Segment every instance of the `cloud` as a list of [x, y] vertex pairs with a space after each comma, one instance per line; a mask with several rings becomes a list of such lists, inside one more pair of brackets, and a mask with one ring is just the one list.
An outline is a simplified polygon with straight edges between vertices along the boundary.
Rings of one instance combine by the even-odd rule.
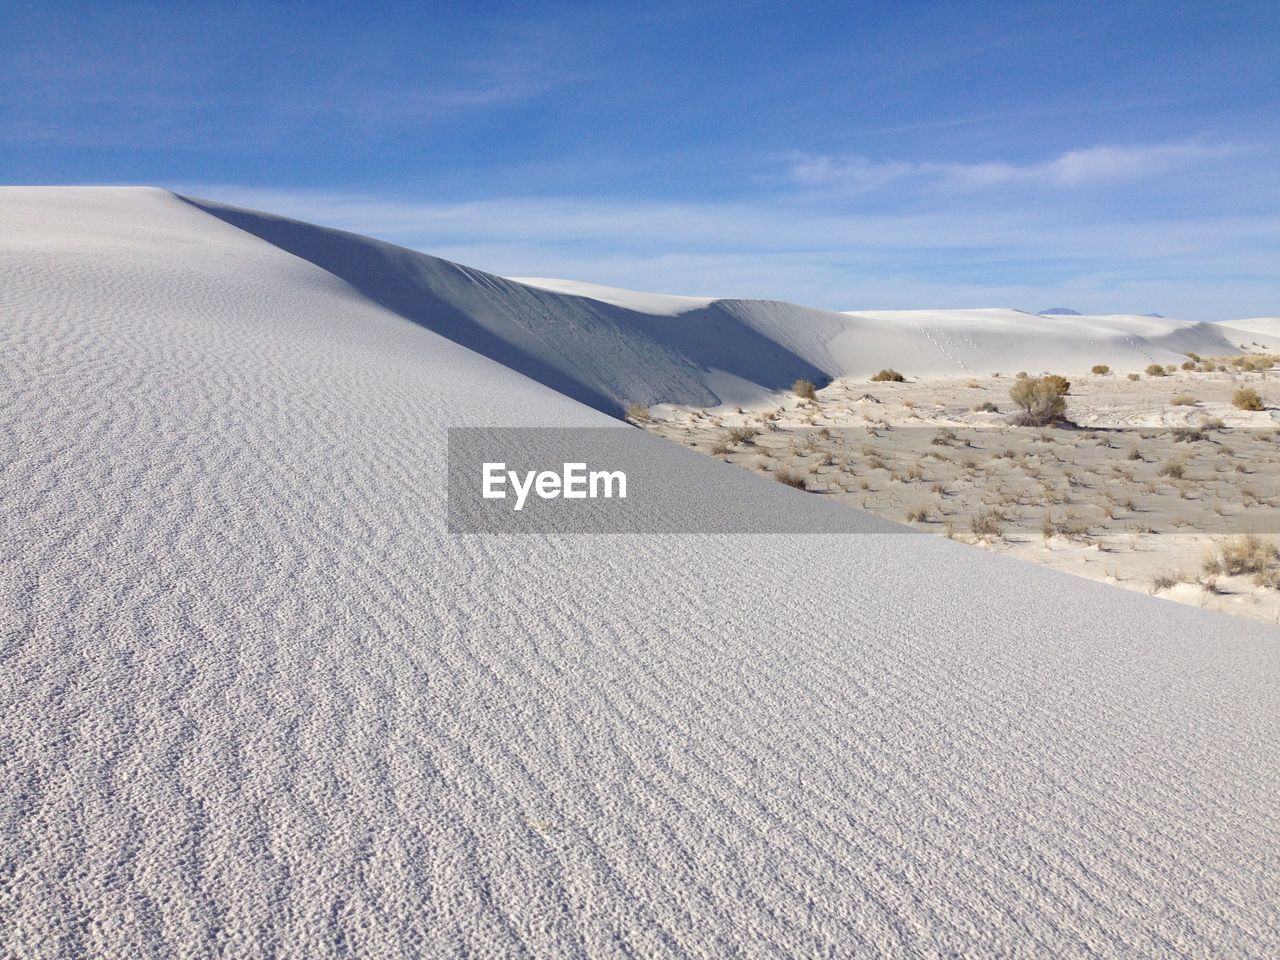
[[969, 190], [1017, 184], [1063, 188], [1153, 177], [1227, 158], [1245, 150], [1238, 144], [1209, 144], [1190, 142], [1121, 146], [1100, 146], [1070, 151], [1047, 161], [1024, 164], [1002, 162], [962, 163], [876, 161], [864, 156], [798, 155], [792, 158], [788, 173], [791, 182], [810, 187], [833, 187], [857, 193], [877, 190], [889, 185], [913, 182], [919, 185]]

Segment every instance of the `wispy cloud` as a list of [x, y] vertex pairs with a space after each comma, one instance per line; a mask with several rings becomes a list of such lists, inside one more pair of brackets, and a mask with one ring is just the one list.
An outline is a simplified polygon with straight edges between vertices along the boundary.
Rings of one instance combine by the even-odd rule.
[[1070, 151], [1048, 160], [1021, 164], [998, 161], [975, 163], [945, 163], [910, 161], [877, 161], [864, 156], [797, 155], [792, 159], [788, 172], [790, 181], [805, 186], [833, 187], [862, 193], [911, 180], [919, 184], [969, 190], [1018, 184], [1061, 188], [1154, 177], [1228, 158], [1246, 149], [1239, 144], [1208, 144], [1194, 141], [1184, 142], [1120, 146], [1104, 145]]

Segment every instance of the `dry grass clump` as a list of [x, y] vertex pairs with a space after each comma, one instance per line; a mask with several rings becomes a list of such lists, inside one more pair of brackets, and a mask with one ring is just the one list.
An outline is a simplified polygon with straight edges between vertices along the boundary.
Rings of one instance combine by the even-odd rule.
[[879, 371], [869, 379], [873, 382], [905, 382], [905, 377], [897, 371], [891, 368], [887, 368]]
[[1154, 576], [1151, 582], [1151, 589], [1150, 591], [1153, 595], [1172, 588], [1180, 582], [1180, 578], [1167, 572], [1163, 572]]
[[1203, 429], [1192, 427], [1176, 427], [1171, 432], [1173, 442], [1196, 442], [1205, 441], [1209, 438]]
[[727, 444], [736, 444], [751, 443], [760, 431], [756, 428], [743, 425], [732, 427], [727, 430], [724, 439]]
[[1131, 381], [1136, 381], [1140, 380], [1140, 374], [1131, 372], [1132, 373], [1127, 374], [1127, 378]]
[[997, 406], [991, 401], [987, 400], [976, 405], [972, 408], [974, 412], [989, 412], [998, 413], [999, 411]]
[[1013, 419], [1014, 424], [1020, 426], [1044, 426], [1065, 416], [1066, 408], [1065, 395], [1069, 392], [1070, 382], [1057, 375], [1048, 375], [1041, 377], [1022, 377], [1010, 389], [1010, 397], [1020, 409]]
[[1145, 368], [1145, 372], [1148, 376], [1159, 377], [1167, 376], [1164, 366], [1157, 364], [1150, 364]]
[[924, 522], [928, 522], [930, 515], [930, 509], [926, 506], [921, 506], [908, 510], [905, 516], [907, 521], [911, 523]]
[[1160, 468], [1159, 475], [1166, 476], [1176, 480], [1183, 479], [1185, 474], [1185, 465], [1178, 461], [1169, 461]]
[[810, 380], [804, 378], [800, 378], [795, 380], [792, 386], [792, 390], [798, 398], [809, 400], [814, 400], [816, 397], [816, 385]]
[[1089, 524], [1084, 520], [1069, 513], [1064, 517], [1055, 519], [1047, 510], [1042, 521], [1041, 530], [1043, 539], [1047, 541], [1056, 536], [1070, 540], [1083, 541], [1087, 539], [1089, 532]]
[[642, 403], [634, 402], [628, 404], [625, 409], [625, 418], [629, 421], [639, 423], [648, 422], [651, 418], [650, 411], [648, 405]]
[[788, 486], [801, 490], [807, 490], [806, 472], [786, 465], [779, 465], [773, 472], [774, 479]]
[[1002, 511], [994, 508], [988, 508], [977, 511], [971, 518], [970, 527], [974, 535], [980, 538], [998, 538], [1002, 536], [1006, 518]]
[[959, 442], [959, 437], [953, 429], [945, 429], [938, 430], [930, 441], [931, 445], [947, 446], [951, 446]]
[[1252, 533], [1229, 538], [1221, 544], [1216, 552], [1207, 557], [1203, 564], [1205, 574], [1211, 576], [1236, 576], [1245, 574], [1264, 575], [1270, 573], [1272, 563], [1277, 559], [1277, 550], [1274, 544], [1267, 542]]
[[1109, 366], [1104, 364], [1093, 365], [1091, 369], [1091, 373], [1100, 376], [1109, 374], [1111, 371]]
[[1196, 369], [1196, 362], [1190, 360], [1184, 361], [1181, 365], [1181, 369], [1189, 371]]
[[1232, 396], [1232, 405], [1238, 409], [1248, 411], [1263, 411], [1265, 407], [1263, 399], [1254, 388], [1242, 388], [1235, 391]]
[[1189, 395], [1181, 394], [1171, 398], [1170, 404], [1176, 406], [1193, 406], [1197, 404], [1199, 400]]

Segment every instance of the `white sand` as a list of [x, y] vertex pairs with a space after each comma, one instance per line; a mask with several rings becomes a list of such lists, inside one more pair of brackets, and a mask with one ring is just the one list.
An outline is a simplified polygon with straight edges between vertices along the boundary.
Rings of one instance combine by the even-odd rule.
[[1229, 340], [1235, 344], [1252, 350], [1258, 348], [1271, 351], [1280, 350], [1280, 317], [1260, 317], [1224, 322], [1220, 324]]
[[[820, 349], [829, 315], [785, 305], [731, 306], [708, 317], [716, 337], [667, 330], [665, 351], [589, 304], [345, 235], [242, 218], [345, 274], [345, 280], [162, 191], [15, 188], [0, 192], [0, 345], [3, 351], [0, 685], [0, 942], [11, 956], [813, 955], [978, 955], [1273, 956], [1280, 950], [1280, 632], [1047, 571], [927, 536], [454, 537], [443, 530], [443, 429], [454, 424], [606, 424], [606, 416], [404, 318], [407, 311], [511, 358], [513, 365], [606, 397], [679, 400], [707, 394], [703, 372], [670, 345], [688, 335], [729, 374], [783, 372], [781, 355], [747, 363], [758, 344], [709, 346], [734, 331], [815, 316], [814, 326], [783, 331], [787, 351]], [[705, 511], [767, 481], [671, 444], [666, 455], [706, 477], [689, 502]], [[778, 512], [848, 509], [772, 484]], [[568, 362], [560, 324], [587, 340]]]

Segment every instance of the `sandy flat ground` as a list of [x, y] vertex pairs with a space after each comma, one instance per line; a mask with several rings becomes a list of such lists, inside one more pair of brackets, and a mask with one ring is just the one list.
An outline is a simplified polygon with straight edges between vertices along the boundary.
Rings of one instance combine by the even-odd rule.
[[1013, 375], [911, 380], [902, 384], [840, 377], [807, 402], [788, 393], [749, 407], [702, 409], [664, 405], [652, 409], [649, 430], [761, 474], [799, 476], [808, 490], [982, 548], [1107, 583], [1274, 624], [1280, 623], [1275, 557], [1265, 570], [1232, 573], [1214, 560], [1250, 533], [1272, 545], [1280, 532], [1280, 427], [1269, 410], [1250, 412], [1233, 408], [1231, 393], [1247, 385], [1280, 402], [1280, 378], [1266, 372], [1179, 372], [1131, 381], [1124, 372], [1072, 377], [1068, 415], [1079, 427], [1018, 428], [1007, 424]]

